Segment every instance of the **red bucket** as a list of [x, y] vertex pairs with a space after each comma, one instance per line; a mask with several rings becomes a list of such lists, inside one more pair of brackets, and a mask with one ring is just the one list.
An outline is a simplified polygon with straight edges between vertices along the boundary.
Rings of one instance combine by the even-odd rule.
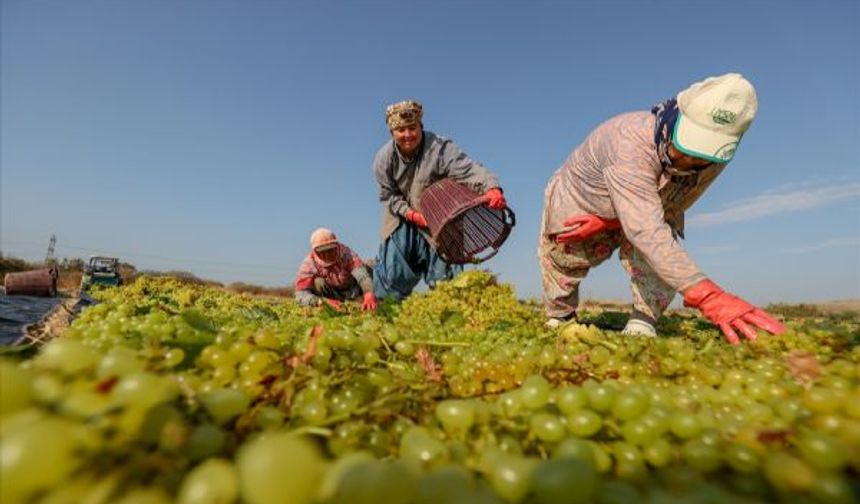
[[465, 186], [449, 178], [444, 178], [430, 185], [422, 193], [419, 204], [420, 210], [426, 219], [438, 253], [447, 262], [452, 264], [481, 263], [493, 257], [507, 238], [515, 224], [515, 215], [509, 207], [499, 210], [488, 207], [484, 197]]

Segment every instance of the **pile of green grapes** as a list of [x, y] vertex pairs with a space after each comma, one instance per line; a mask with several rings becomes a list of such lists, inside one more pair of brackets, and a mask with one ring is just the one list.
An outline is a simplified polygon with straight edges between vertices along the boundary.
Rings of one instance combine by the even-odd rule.
[[238, 295], [161, 278], [143, 278], [126, 287], [96, 291], [99, 303], [85, 309], [63, 336], [41, 347], [32, 358], [0, 358], [0, 500], [4, 503], [75, 504], [244, 503], [251, 504], [630, 503], [731, 502], [858, 503], [860, 453], [860, 317], [789, 319], [787, 333], [732, 347], [703, 319], [676, 313], [660, 320], [661, 338], [621, 336], [617, 314], [582, 313], [581, 323], [548, 330], [537, 305], [517, 301], [510, 286], [498, 284], [490, 273], [471, 270], [425, 294], [415, 294], [401, 304], [383, 303], [378, 312], [370, 315], [348, 304], [345, 312], [299, 306], [292, 302]]

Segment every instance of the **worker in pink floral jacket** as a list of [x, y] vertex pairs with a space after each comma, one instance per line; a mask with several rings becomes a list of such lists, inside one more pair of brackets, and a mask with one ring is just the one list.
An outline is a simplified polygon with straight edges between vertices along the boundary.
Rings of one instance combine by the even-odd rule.
[[340, 309], [343, 300], [362, 298], [361, 309], [373, 311], [377, 309], [377, 300], [373, 292], [373, 282], [370, 269], [354, 251], [345, 245], [339, 243], [334, 233], [327, 228], [319, 228], [312, 233], [310, 240], [311, 250], [300, 265], [295, 283], [295, 296], [300, 305], [315, 306], [325, 302], [336, 309]]
[[544, 304], [550, 327], [575, 318], [579, 285], [592, 267], [602, 263], [619, 247], [621, 262], [629, 275], [633, 299], [633, 312], [623, 332], [656, 336], [655, 323], [678, 291], [683, 295], [685, 306], [697, 308], [722, 331], [733, 345], [740, 342], [738, 333], [751, 340], [756, 338], [756, 327], [777, 334], [785, 328], [768, 313], [721, 289], [698, 268], [679, 243], [684, 234], [684, 213], [726, 167], [757, 111], [757, 100], [754, 88], [741, 74], [731, 73], [697, 82], [671, 99], [655, 106], [651, 111], [629, 112], [612, 118], [597, 127], [553, 175], [546, 189], [538, 253], [542, 275]]

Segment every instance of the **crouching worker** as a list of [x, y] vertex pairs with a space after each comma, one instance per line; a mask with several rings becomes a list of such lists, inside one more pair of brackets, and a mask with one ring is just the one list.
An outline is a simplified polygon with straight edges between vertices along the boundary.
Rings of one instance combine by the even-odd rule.
[[624, 333], [656, 336], [654, 324], [679, 291], [686, 306], [697, 308], [736, 345], [742, 336], [753, 341], [757, 327], [778, 335], [785, 328], [769, 314], [720, 288], [698, 268], [679, 243], [684, 231], [684, 213], [727, 166], [758, 108], [754, 87], [739, 74], [729, 74], [700, 81], [649, 111], [630, 112], [611, 118], [596, 129], [575, 149], [550, 181], [546, 191], [539, 252], [548, 325], [555, 326], [576, 316], [579, 285], [590, 269], [605, 261], [619, 247], [621, 262], [629, 274], [634, 311]]
[[342, 302], [348, 300], [362, 298], [361, 310], [366, 311], [375, 311], [378, 305], [373, 292], [373, 281], [370, 269], [355, 252], [345, 245], [339, 243], [334, 233], [327, 228], [319, 228], [313, 232], [310, 239], [311, 249], [299, 268], [295, 283], [295, 295], [298, 303], [307, 306], [320, 306], [322, 301], [339, 310]]

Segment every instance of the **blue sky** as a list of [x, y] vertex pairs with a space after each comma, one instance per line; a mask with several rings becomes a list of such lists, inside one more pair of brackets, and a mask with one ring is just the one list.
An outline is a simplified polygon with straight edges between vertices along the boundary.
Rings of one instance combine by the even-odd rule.
[[[566, 156], [598, 123], [621, 112], [645, 109], [705, 77], [732, 71], [743, 73], [757, 88], [760, 112], [731, 165], [688, 213], [687, 251], [714, 281], [754, 302], [860, 298], [860, 59], [860, 3], [853, 1], [579, 1], [575, 2], [405, 1], [43, 1], [2, 0], [0, 7], [0, 249], [4, 254], [33, 259], [43, 258], [52, 232], [57, 236], [56, 255], [64, 258], [109, 253], [145, 269], [183, 269], [213, 280], [289, 285], [315, 227], [328, 226], [364, 257], [376, 255], [380, 208], [370, 166], [375, 152], [389, 138], [382, 115], [386, 104], [410, 97], [425, 103], [425, 128], [454, 139], [466, 152], [496, 172], [517, 215], [517, 227], [497, 257], [485, 264], [525, 297], [540, 295], [540, 277], [535, 253], [544, 186]], [[581, 288], [584, 297], [629, 299], [627, 283], [616, 256], [590, 274]]]

